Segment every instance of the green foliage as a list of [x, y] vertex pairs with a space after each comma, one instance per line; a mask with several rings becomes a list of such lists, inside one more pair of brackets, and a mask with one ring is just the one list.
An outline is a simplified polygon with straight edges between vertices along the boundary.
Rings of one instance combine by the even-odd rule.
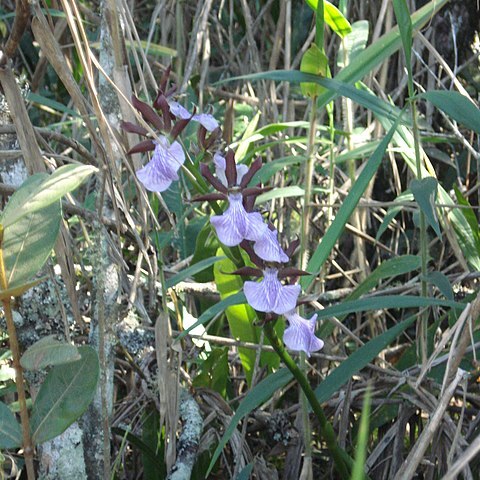
[[22, 433], [21, 428], [10, 408], [2, 402], [0, 402], [0, 449], [12, 449], [20, 447], [22, 444]]
[[427, 222], [435, 232], [440, 239], [442, 236], [436, 212], [435, 201], [436, 203], [438, 182], [434, 177], [425, 177], [420, 180], [416, 179], [413, 179], [410, 184], [410, 190], [424, 215]]
[[81, 345], [78, 349], [81, 356], [80, 360], [54, 366], [49, 372], [41, 386], [32, 408], [31, 421], [32, 440], [37, 444], [52, 439], [64, 431], [84, 413], [94, 396], [99, 376], [99, 365], [97, 353], [90, 347]]

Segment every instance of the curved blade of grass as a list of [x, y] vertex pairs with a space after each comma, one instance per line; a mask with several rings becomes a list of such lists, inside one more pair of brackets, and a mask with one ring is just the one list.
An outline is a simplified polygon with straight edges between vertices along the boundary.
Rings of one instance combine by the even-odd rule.
[[317, 315], [317, 320], [325, 319], [331, 317], [336, 317], [358, 312], [375, 310], [394, 309], [417, 308], [435, 306], [449, 307], [455, 309], [462, 310], [466, 307], [463, 303], [434, 298], [405, 295], [383, 295], [383, 296], [363, 298], [358, 300], [350, 301], [346, 301], [325, 309], [316, 311]]
[[249, 391], [239, 406], [232, 419], [223, 436], [212, 457], [206, 476], [207, 478], [212, 470], [223, 449], [231, 437], [241, 419], [258, 407], [272, 396], [276, 392], [287, 384], [293, 377], [292, 373], [287, 368], [283, 368], [270, 375], [259, 383]]
[[392, 342], [406, 329], [415, 322], [416, 317], [415, 315], [405, 320], [378, 336], [374, 338], [353, 353], [330, 374], [325, 379], [317, 388], [315, 392], [317, 398], [320, 403], [328, 401], [334, 393], [338, 391], [349, 379], [363, 368], [369, 363], [384, 349]]
[[352, 480], [365, 480], [365, 463], [367, 452], [371, 405], [372, 395], [370, 386], [368, 386], [362, 409], [359, 432], [355, 460], [352, 473]]
[[310, 286], [316, 276], [320, 271], [323, 264], [327, 259], [344, 229], [347, 222], [376, 171], [380, 165], [386, 150], [398, 123], [396, 121], [366, 164], [337, 213], [334, 220], [321, 241], [311, 258], [307, 267], [307, 271], [313, 274], [312, 276], [303, 277], [300, 281], [301, 286], [305, 290]]
[[165, 288], [170, 288], [176, 285], [187, 278], [191, 277], [200, 272], [204, 270], [218, 261], [220, 261], [226, 258], [225, 256], [215, 256], [202, 260], [187, 268], [183, 270], [177, 274], [169, 278], [165, 283]]

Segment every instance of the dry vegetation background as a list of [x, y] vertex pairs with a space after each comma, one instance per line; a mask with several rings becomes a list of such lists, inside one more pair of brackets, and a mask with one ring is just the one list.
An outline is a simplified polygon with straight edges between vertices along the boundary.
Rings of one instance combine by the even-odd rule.
[[[98, 397], [78, 426], [37, 449], [38, 468], [44, 478], [165, 478], [175, 465], [194, 463], [191, 479], [204, 478], [214, 451], [247, 392], [272, 373], [258, 355], [269, 346], [234, 338], [222, 313], [212, 318], [200, 344], [195, 335], [173, 340], [221, 298], [210, 270], [177, 276], [215, 251], [202, 234], [209, 208], [188, 203], [194, 194], [185, 179], [163, 195], [145, 193], [133, 174], [145, 161], [140, 155], [125, 155], [138, 139], [120, 129], [120, 120], [138, 121], [129, 102], [132, 92], [145, 100], [154, 98], [162, 73], [172, 63], [172, 78], [185, 105], [213, 111], [223, 129], [223, 145], [240, 144], [247, 159], [260, 154], [266, 163], [306, 155], [310, 104], [295, 83], [248, 79], [250, 74], [281, 69], [296, 69], [315, 36], [314, 11], [301, 0], [203, 0], [196, 2], [106, 0], [102, 2], [54, 0], [30, 4], [32, 14], [17, 47], [2, 68], [16, 76], [20, 101], [28, 107], [28, 119], [2, 96], [0, 129], [1, 193], [6, 198], [28, 173], [73, 162], [96, 165], [101, 172], [86, 186], [64, 201], [65, 224], [49, 271], [50, 279], [16, 305], [25, 322], [19, 328], [23, 349], [50, 332], [99, 347], [101, 378]], [[442, 236], [428, 232], [429, 267], [437, 276], [429, 285], [429, 296], [466, 302], [463, 312], [431, 305], [426, 311], [428, 350], [425, 364], [417, 360], [419, 334], [414, 324], [393, 339], [359, 371], [354, 369], [325, 401], [325, 412], [332, 422], [340, 445], [355, 457], [362, 407], [369, 384], [372, 401], [364, 471], [373, 479], [436, 478], [479, 478], [479, 409], [477, 309], [478, 272], [448, 221], [442, 221]], [[374, 303], [379, 296], [421, 295], [419, 268], [402, 266], [365, 284], [381, 263], [404, 255], [415, 266], [420, 244], [414, 199], [402, 196], [414, 176], [401, 155], [402, 145], [393, 143], [309, 294], [310, 305], [316, 310], [341, 302], [359, 292]], [[246, 414], [235, 429], [208, 478], [300, 479], [304, 446], [297, 384], [293, 380]], [[309, 250], [313, 253], [349, 191], [354, 178], [386, 132], [372, 111], [339, 97], [334, 102], [333, 135], [325, 108], [318, 111]], [[477, 101], [480, 87], [478, 34], [480, 11], [476, 0], [448, 2], [424, 24], [414, 39], [413, 69], [416, 91], [454, 89]], [[458, 205], [453, 186], [464, 194], [478, 228], [478, 136], [422, 100], [418, 102], [422, 144], [440, 184]], [[312, 357], [309, 378], [313, 387], [362, 346], [411, 316], [420, 315], [418, 307], [365, 310], [321, 321], [319, 334], [327, 346]], [[263, 204], [287, 239], [295, 237], [299, 231], [304, 175], [299, 162], [289, 162], [273, 176], [277, 194]], [[402, 108], [408, 95], [404, 56], [399, 48], [371, 67], [362, 80], [373, 94]], [[391, 1], [342, 1], [348, 21], [368, 21], [368, 46], [392, 30], [396, 22]], [[313, 418], [313, 478], [336, 478], [329, 456]], [[341, 40], [327, 28], [325, 42], [333, 79], [341, 68]], [[16, 2], [3, 0], [0, 6], [0, 31], [6, 40], [12, 31]], [[257, 352], [250, 386], [239, 358], [239, 347]], [[204, 418], [199, 437], [184, 437], [191, 427], [190, 407]], [[18, 451], [3, 452], [6, 475], [22, 463]], [[379, 239], [376, 235], [395, 201], [401, 207]], [[196, 136], [188, 131], [184, 141], [188, 151], [195, 152]], [[82, 474], [64, 470], [63, 457], [68, 465], [83, 465]], [[427, 2], [408, 2], [411, 13]], [[162, 298], [168, 300], [169, 314], [162, 313]], [[41, 378], [27, 378], [33, 391]], [[221, 83], [233, 76], [246, 76], [239, 81]], [[259, 134], [250, 142], [240, 142], [255, 132]], [[24, 129], [26, 140], [19, 139], [18, 128]], [[439, 216], [456, 208], [438, 209]]]

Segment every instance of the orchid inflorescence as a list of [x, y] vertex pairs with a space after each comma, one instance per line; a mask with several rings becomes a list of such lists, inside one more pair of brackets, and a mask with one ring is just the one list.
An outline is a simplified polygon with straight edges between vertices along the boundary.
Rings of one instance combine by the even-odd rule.
[[[265, 223], [261, 214], [254, 209], [256, 197], [271, 188], [259, 185], [248, 186], [263, 164], [259, 157], [248, 167], [244, 164], [237, 164], [233, 150], [228, 150], [224, 157], [218, 151], [213, 155], [214, 175], [206, 163], [200, 165], [200, 173], [216, 191], [196, 197], [195, 201], [225, 201], [229, 205], [221, 215], [214, 215], [209, 219], [221, 243], [228, 247], [240, 246], [248, 255], [251, 261], [257, 268], [247, 266], [238, 269], [232, 274], [263, 278], [259, 281], [246, 280], [243, 289], [248, 304], [259, 312], [265, 312], [267, 321], [282, 315], [290, 322], [284, 333], [283, 340], [287, 348], [296, 351], [303, 351], [308, 355], [323, 348], [324, 342], [315, 336], [316, 314], [307, 320], [295, 312], [302, 287], [294, 282], [298, 277], [309, 273], [287, 265], [298, 246], [298, 241], [293, 241], [285, 251], [279, 243], [277, 231], [271, 223]], [[166, 191], [173, 181], [178, 180], [178, 171], [185, 161], [185, 154], [181, 145], [176, 139], [190, 121], [199, 122], [197, 136], [199, 144], [206, 152], [214, 146], [221, 133], [218, 123], [211, 114], [190, 112], [173, 99], [175, 87], [166, 90], [169, 73], [169, 68], [161, 79], [159, 92], [152, 107], [133, 96], [132, 103], [146, 122], [152, 125], [159, 132], [154, 139], [144, 140], [131, 149], [129, 153], [153, 151], [152, 159], [135, 174], [147, 190], [158, 192]], [[146, 128], [127, 122], [123, 122], [124, 130], [144, 136], [149, 136]]]

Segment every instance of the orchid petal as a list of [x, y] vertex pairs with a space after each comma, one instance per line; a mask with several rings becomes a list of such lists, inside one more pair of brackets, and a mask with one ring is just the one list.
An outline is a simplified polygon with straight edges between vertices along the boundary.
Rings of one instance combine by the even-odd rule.
[[166, 137], [160, 136], [158, 142], [154, 140], [155, 148], [152, 158], [148, 164], [136, 172], [138, 178], [147, 190], [158, 192], [162, 192], [169, 188], [170, 184], [179, 178], [177, 172], [185, 160], [185, 156], [182, 146], [177, 142], [169, 143]]
[[265, 312], [273, 312], [279, 314], [283, 314], [295, 308], [301, 289], [300, 285], [282, 285], [278, 279], [278, 270], [274, 268], [268, 268], [264, 270], [264, 278], [261, 282], [247, 281], [244, 285], [244, 291], [248, 304], [258, 311]]
[[267, 229], [264, 235], [257, 241], [255, 243], [253, 248], [256, 254], [262, 259], [266, 261], [279, 262], [284, 263], [289, 261], [289, 257], [285, 253], [281, 247], [278, 240], [277, 236], [278, 234], [277, 230], [273, 230]]
[[285, 313], [285, 317], [288, 319], [289, 325], [284, 332], [283, 340], [288, 349], [295, 351], [304, 351], [309, 357], [312, 352], [318, 351], [323, 348], [324, 344], [322, 340], [315, 336], [315, 330], [317, 314], [313, 315], [309, 320], [302, 317], [292, 310], [292, 311]]
[[[221, 181], [224, 186], [228, 187], [228, 181], [226, 177], [226, 159], [218, 152], [214, 154], [213, 160], [215, 167], [215, 171], [217, 178]], [[236, 167], [237, 177], [236, 186], [239, 186], [245, 174], [248, 172], [249, 168], [244, 164], [237, 164]]]
[[203, 113], [201, 114], [197, 114], [193, 116], [193, 120], [197, 121], [209, 132], [214, 131], [217, 127], [218, 129], [219, 125], [217, 121], [213, 116], [214, 115], [208, 114]]
[[170, 111], [175, 117], [183, 119], [190, 119], [191, 115], [189, 111], [177, 102], [175, 101], [171, 101], [167, 103], [169, 104]]

